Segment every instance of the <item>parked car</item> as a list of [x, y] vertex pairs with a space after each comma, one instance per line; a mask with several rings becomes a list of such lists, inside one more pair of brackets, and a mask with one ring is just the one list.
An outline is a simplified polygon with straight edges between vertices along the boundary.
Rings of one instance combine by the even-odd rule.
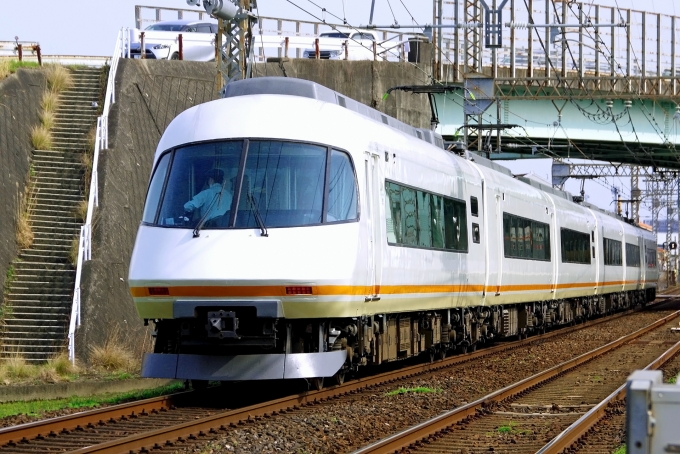
[[[330, 59], [341, 60], [345, 59], [345, 46], [347, 46], [347, 60], [362, 60], [373, 59], [373, 43], [377, 41], [377, 33], [372, 30], [342, 29], [338, 28], [337, 30], [321, 33], [318, 38], [319, 40], [319, 57], [322, 59]], [[316, 58], [316, 48], [309, 48], [304, 50], [303, 54], [303, 58], [313, 59]], [[379, 53], [386, 50], [379, 45], [377, 50]]]
[[[157, 22], [148, 26], [144, 31], [144, 42], [145, 52], [144, 59], [179, 59], [179, 41], [178, 36], [182, 34], [183, 60], [208, 61], [215, 59], [215, 35], [218, 30], [216, 22], [184, 20]], [[141, 58], [141, 30], [134, 28], [131, 32], [130, 58]]]

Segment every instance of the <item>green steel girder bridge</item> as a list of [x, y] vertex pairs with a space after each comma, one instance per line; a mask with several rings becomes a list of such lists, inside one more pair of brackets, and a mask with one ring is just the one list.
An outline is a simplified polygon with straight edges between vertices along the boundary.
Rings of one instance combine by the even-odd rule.
[[[554, 159], [553, 184], [560, 187], [567, 178], [585, 179], [613, 175], [630, 177], [632, 219], [639, 221], [640, 204], [651, 207], [656, 231], [658, 217], [665, 212], [669, 224], [677, 222], [678, 174], [680, 166], [680, 62], [675, 59], [680, 46], [680, 18], [663, 14], [581, 2], [554, 0], [435, 0], [436, 25], [433, 40], [438, 50], [432, 70], [434, 93], [429, 94], [433, 104], [433, 118], [444, 138], [457, 148], [470, 150], [494, 160], [549, 158]], [[603, 163], [573, 164], [575, 159], [595, 160]]]

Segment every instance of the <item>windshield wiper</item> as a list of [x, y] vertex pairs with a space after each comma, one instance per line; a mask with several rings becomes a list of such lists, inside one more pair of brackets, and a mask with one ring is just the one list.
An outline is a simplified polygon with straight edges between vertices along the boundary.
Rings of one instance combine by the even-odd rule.
[[221, 192], [220, 193], [216, 193], [213, 198], [213, 199], [207, 208], [205, 213], [201, 218], [196, 226], [193, 231], [193, 238], [199, 237], [200, 235], [200, 230], [206, 221], [209, 214], [214, 204]]
[[255, 203], [255, 199], [249, 190], [247, 193], [247, 198], [251, 206], [251, 210], [252, 210], [255, 217], [256, 222], [261, 231], [261, 236], [268, 237], [268, 233], [264, 223], [261, 217], [258, 209]]

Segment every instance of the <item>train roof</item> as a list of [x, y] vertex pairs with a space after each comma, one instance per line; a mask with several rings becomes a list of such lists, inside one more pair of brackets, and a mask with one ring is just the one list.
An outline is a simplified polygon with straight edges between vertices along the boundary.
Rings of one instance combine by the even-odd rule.
[[[283, 77], [260, 77], [236, 81], [226, 85], [223, 94], [223, 98], [263, 94], [296, 96], [314, 99], [340, 106], [382, 123], [409, 135], [445, 150], [444, 142], [441, 135], [429, 129], [421, 128], [416, 128], [383, 113], [331, 89], [315, 82], [303, 79]], [[467, 151], [464, 156], [477, 164], [514, 178], [539, 190], [557, 197], [576, 203], [572, 194], [558, 189], [527, 177], [515, 175], [507, 168], [475, 153]], [[583, 201], [578, 204], [614, 218], [631, 222], [617, 214]]]
[[379, 111], [317, 83], [308, 80], [283, 77], [262, 77], [242, 80], [230, 83], [225, 88], [223, 97], [227, 98], [239, 96], [268, 94], [297, 96], [314, 99], [340, 106], [382, 123], [440, 148], [444, 149], [444, 142], [440, 134], [424, 128], [416, 128], [400, 121]]

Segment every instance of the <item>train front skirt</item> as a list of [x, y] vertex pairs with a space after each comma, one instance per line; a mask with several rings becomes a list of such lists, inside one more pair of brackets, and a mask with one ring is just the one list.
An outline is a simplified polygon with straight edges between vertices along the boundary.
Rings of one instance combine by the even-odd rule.
[[256, 355], [216, 356], [185, 354], [171, 354], [149, 353], [144, 355], [141, 372], [141, 376], [147, 378], [189, 379], [200, 380], [227, 381], [281, 379], [289, 379], [331, 377], [340, 370], [347, 358], [347, 352], [342, 350], [319, 353], [266, 354]]

